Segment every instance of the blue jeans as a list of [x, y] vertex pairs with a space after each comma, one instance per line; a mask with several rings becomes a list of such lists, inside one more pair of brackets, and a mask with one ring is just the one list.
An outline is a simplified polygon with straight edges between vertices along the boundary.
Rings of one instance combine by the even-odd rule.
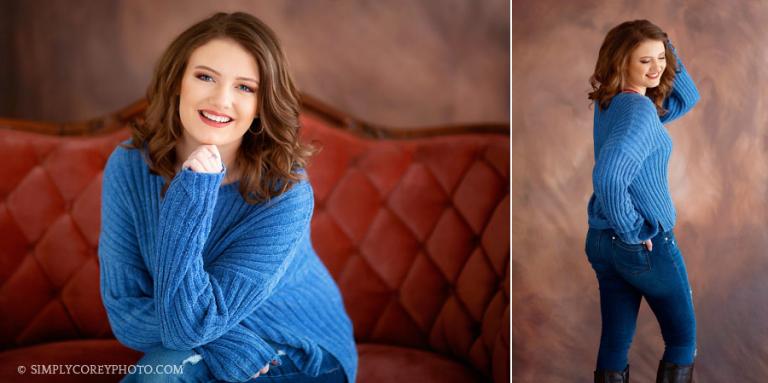
[[[160, 347], [145, 354], [136, 364], [136, 373], [127, 375], [122, 379], [120, 383], [149, 382], [197, 382], [201, 383], [218, 382], [213, 376], [201, 356], [192, 351], [178, 351]], [[257, 378], [249, 380], [249, 382], [310, 383], [346, 383], [346, 376], [339, 362], [331, 354], [324, 350], [319, 376], [313, 377], [309, 376], [301, 372], [293, 362], [286, 356], [281, 357], [281, 364], [277, 366], [270, 364], [269, 371], [265, 374], [260, 374]]]
[[680, 365], [689, 365], [693, 363], [696, 352], [696, 327], [692, 295], [683, 258], [672, 231], [657, 234], [652, 240], [653, 244], [652, 251], [648, 251], [642, 244], [626, 244], [611, 230], [589, 229], [586, 242], [587, 256], [597, 276], [600, 292], [602, 330], [597, 362], [597, 370], [622, 371], [628, 364], [628, 353], [635, 331], [640, 301], [644, 297], [658, 320], [665, 345], [663, 361]]

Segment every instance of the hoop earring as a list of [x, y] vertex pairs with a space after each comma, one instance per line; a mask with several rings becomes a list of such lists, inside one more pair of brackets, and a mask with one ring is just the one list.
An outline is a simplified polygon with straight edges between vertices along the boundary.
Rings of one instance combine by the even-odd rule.
[[[248, 130], [251, 134], [257, 135], [261, 133], [262, 133], [263, 129], [259, 117], [256, 117], [252, 122]], [[253, 130], [254, 125], [258, 126], [257, 132]]]

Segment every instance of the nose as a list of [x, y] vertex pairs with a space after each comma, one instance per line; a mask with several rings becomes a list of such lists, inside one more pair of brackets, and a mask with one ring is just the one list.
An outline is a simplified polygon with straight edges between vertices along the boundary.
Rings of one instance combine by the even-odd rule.
[[233, 99], [233, 95], [229, 87], [219, 85], [215, 89], [211, 95], [210, 99], [210, 103], [215, 107], [222, 110], [227, 109], [231, 109]]

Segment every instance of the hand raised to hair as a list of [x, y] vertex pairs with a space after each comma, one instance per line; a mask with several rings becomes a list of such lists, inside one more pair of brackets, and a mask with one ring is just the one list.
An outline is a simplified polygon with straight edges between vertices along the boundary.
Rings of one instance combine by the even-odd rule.
[[193, 151], [182, 165], [182, 168], [188, 168], [195, 172], [202, 173], [218, 173], [223, 170], [223, 166], [220, 154], [216, 146], [214, 145], [202, 145], [193, 150]]

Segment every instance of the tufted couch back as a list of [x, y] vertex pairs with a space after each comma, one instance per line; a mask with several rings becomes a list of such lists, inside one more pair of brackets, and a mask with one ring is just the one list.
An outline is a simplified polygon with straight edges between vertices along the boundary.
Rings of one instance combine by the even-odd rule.
[[[302, 118], [302, 138], [322, 149], [307, 168], [317, 198], [311, 236], [317, 251], [339, 284], [355, 328], [356, 341], [399, 345], [432, 350], [463, 359], [496, 381], [509, 379], [509, 136], [501, 134], [466, 134], [404, 139], [371, 139], [343, 130], [338, 122], [307, 112]], [[112, 337], [99, 294], [96, 248], [99, 233], [101, 176], [106, 159], [118, 143], [130, 136], [124, 126], [111, 133], [85, 137], [61, 137], [0, 129], [0, 240], [0, 349], [5, 349], [56, 340]]]

